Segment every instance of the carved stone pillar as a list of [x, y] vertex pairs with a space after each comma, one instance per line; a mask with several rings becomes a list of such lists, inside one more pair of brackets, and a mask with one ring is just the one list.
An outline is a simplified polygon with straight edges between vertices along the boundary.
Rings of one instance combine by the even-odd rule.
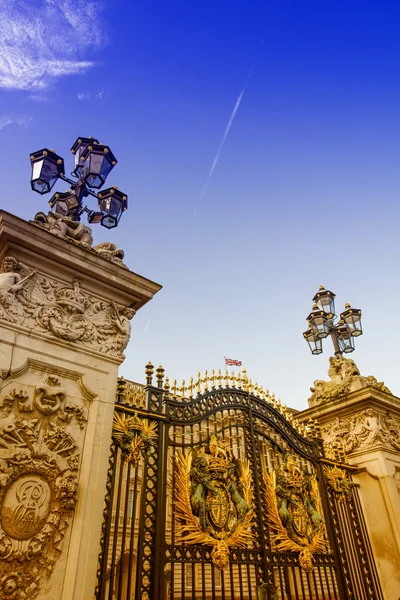
[[0, 210], [0, 555], [0, 597], [9, 600], [92, 600], [94, 592], [118, 368], [124, 358], [123, 352], [130, 337], [130, 318], [161, 289], [157, 284], [128, 270], [122, 263], [123, 253], [109, 243], [93, 248], [68, 236], [67, 226], [51, 232], [44, 217], [36, 223], [29, 223]]
[[327, 457], [332, 458], [345, 454], [350, 465], [358, 467], [358, 471], [353, 474], [354, 483], [359, 484], [359, 494], [382, 589], [386, 600], [398, 600], [400, 587], [400, 399], [394, 396], [384, 385], [371, 376], [362, 377], [353, 360], [342, 358], [331, 357], [329, 373], [331, 381], [316, 381], [311, 389], [313, 393], [309, 401], [310, 408], [296, 415], [305, 425], [310, 419], [317, 419], [321, 428], [321, 434], [324, 440]]

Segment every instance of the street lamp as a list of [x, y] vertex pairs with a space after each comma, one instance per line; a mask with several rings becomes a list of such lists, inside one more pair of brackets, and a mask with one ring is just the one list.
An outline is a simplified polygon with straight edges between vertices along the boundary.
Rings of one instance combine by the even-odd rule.
[[345, 309], [340, 315], [339, 320], [335, 313], [335, 294], [321, 286], [313, 299], [314, 303], [312, 311], [308, 316], [307, 320], [309, 327], [303, 334], [313, 354], [318, 354], [322, 353], [322, 339], [330, 335], [332, 339], [334, 347], [335, 355], [353, 352], [355, 348], [354, 338], [362, 335], [361, 316], [361, 310], [352, 308], [347, 302], [345, 305]]
[[[122, 214], [127, 208], [127, 195], [119, 191], [116, 186], [107, 189], [97, 193], [92, 189], [100, 189], [104, 184], [109, 174], [117, 163], [116, 159], [110, 148], [100, 143], [93, 137], [85, 138], [81, 137], [76, 140], [71, 149], [74, 156], [74, 168], [71, 175], [74, 179], [66, 178], [63, 159], [52, 150], [45, 149], [35, 152], [30, 155], [32, 169], [31, 178], [31, 189], [41, 194], [49, 193], [59, 178], [70, 184], [70, 189], [65, 192], [56, 192], [49, 201], [50, 206], [56, 214], [79, 222], [82, 213], [87, 213], [89, 223], [99, 223], [109, 229], [117, 227]], [[98, 210], [90, 210], [83, 202], [88, 195], [96, 198], [98, 203]]]

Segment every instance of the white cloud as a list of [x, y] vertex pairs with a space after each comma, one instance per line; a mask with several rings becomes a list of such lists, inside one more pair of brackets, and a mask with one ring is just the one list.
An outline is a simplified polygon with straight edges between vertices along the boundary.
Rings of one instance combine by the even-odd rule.
[[2, 115], [4, 116], [0, 116], [0, 130], [5, 127], [12, 124], [16, 124], [23, 127], [27, 128], [31, 120], [31, 117], [22, 116], [24, 117], [18, 116], [17, 117]]
[[60, 77], [84, 73], [95, 64], [85, 56], [88, 51], [100, 46], [104, 40], [104, 32], [100, 18], [103, 2], [99, 0], [44, 0], [34, 3], [29, 0], [0, 0], [0, 88], [8, 89], [27, 90], [35, 92], [43, 90]]

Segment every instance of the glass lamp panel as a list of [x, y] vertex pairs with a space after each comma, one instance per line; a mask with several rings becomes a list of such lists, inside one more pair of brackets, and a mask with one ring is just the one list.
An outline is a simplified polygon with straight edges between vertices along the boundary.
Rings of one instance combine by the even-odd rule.
[[346, 324], [350, 329], [353, 336], [356, 337], [362, 335], [361, 314], [361, 309], [354, 309], [350, 307], [341, 314], [341, 318]]
[[33, 162], [32, 163], [32, 180], [35, 180], [39, 178], [40, 176], [41, 171], [44, 159], [43, 157], [43, 159]]
[[315, 335], [321, 340], [329, 335], [329, 331], [326, 323], [327, 319], [326, 314], [321, 310], [313, 311], [309, 317], [308, 321], [314, 331]]
[[345, 353], [350, 353], [355, 350], [354, 342], [350, 328], [345, 324], [337, 327], [337, 337], [340, 350]]
[[322, 340], [316, 336], [311, 328], [306, 331], [303, 335], [307, 342], [312, 353], [312, 354], [317, 355], [321, 353], [322, 353]]
[[101, 168], [100, 174], [104, 182], [113, 167], [108, 156], [104, 154], [103, 159], [104, 159]]

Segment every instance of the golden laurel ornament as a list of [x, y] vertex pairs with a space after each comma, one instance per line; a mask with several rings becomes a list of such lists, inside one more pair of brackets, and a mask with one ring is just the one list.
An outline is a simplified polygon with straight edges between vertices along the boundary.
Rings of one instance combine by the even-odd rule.
[[271, 531], [271, 538], [276, 550], [298, 552], [300, 567], [305, 571], [310, 573], [313, 569], [313, 554], [326, 551], [328, 545], [324, 537], [324, 528], [320, 498], [316, 476], [304, 472], [296, 463], [292, 456], [288, 455], [283, 463], [269, 473], [265, 468], [263, 474], [265, 489], [266, 510]]
[[122, 450], [123, 460], [137, 466], [141, 456], [145, 457], [149, 455], [154, 444], [153, 439], [157, 437], [157, 422], [149, 422], [148, 419], [138, 417], [136, 413], [129, 417], [119, 414], [115, 411], [114, 415], [112, 435]]
[[180, 522], [184, 543], [192, 545], [197, 544], [212, 546], [211, 557], [213, 564], [221, 571], [229, 567], [229, 548], [235, 546], [241, 548], [246, 547], [253, 538], [250, 527], [253, 516], [252, 503], [253, 499], [249, 461], [234, 458], [231, 452], [224, 443], [213, 435], [210, 439], [207, 453], [204, 447], [189, 452], [185, 455], [179, 450], [175, 456], [176, 474], [176, 492], [175, 515]]

